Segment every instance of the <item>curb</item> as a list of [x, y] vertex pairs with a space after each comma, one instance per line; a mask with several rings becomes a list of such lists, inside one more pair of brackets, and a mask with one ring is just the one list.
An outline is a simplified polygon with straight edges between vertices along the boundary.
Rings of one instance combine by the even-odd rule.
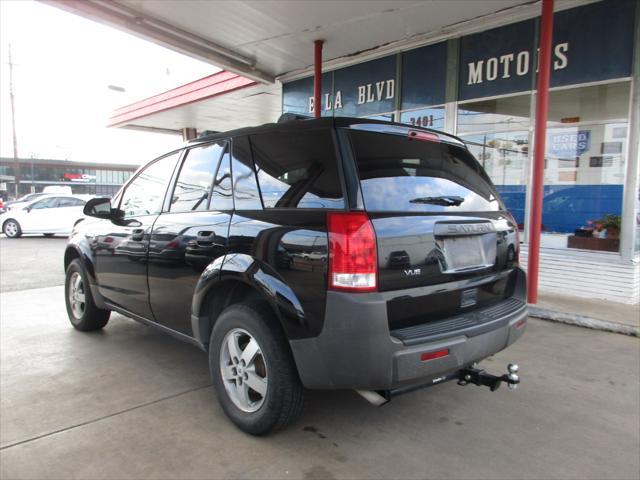
[[538, 307], [530, 304], [528, 307], [529, 316], [549, 321], [579, 326], [585, 328], [627, 335], [631, 336], [640, 337], [640, 327], [618, 323], [586, 316], [561, 312]]

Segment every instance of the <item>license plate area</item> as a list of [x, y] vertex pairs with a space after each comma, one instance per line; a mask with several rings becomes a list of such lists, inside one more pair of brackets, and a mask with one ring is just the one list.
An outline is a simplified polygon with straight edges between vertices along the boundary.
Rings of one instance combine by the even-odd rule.
[[497, 234], [492, 223], [477, 223], [475, 224], [440, 224], [436, 225], [435, 233], [438, 245], [441, 251], [440, 264], [443, 273], [461, 273], [490, 268], [495, 264], [497, 248]]

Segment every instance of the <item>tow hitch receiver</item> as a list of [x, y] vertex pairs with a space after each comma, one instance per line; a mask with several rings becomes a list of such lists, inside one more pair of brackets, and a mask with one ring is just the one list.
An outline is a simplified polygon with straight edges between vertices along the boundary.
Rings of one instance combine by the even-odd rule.
[[459, 374], [458, 385], [464, 386], [470, 384], [474, 384], [480, 386], [485, 386], [489, 387], [491, 391], [497, 390], [500, 386], [502, 382], [506, 382], [510, 390], [515, 390], [520, 382], [520, 379], [517, 373], [519, 370], [518, 364], [508, 364], [508, 373], [501, 376], [496, 376], [488, 373], [484, 370], [471, 367], [460, 370]]

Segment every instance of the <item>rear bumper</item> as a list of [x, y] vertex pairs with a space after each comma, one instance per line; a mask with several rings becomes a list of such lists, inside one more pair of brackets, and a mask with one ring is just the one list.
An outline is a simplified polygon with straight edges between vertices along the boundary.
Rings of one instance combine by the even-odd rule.
[[[462, 322], [458, 318], [445, 320], [456, 326], [455, 330], [432, 328], [422, 329], [418, 328], [389, 332], [385, 297], [378, 293], [354, 295], [336, 292], [328, 292], [324, 326], [320, 335], [313, 338], [294, 340], [290, 342], [301, 379], [305, 387], [312, 389], [346, 389], [387, 390], [417, 383], [437, 382], [443, 377], [503, 350], [518, 339], [524, 331], [527, 312], [524, 296], [526, 291], [524, 272], [518, 271], [518, 286], [508, 308], [490, 308], [474, 312], [475, 322]], [[449, 349], [448, 356], [422, 362], [421, 353]]]

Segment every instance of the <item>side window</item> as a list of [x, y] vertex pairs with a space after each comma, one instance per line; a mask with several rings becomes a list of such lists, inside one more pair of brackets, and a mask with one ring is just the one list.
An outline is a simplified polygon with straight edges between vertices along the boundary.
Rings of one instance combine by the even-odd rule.
[[58, 199], [58, 197], [50, 197], [36, 202], [31, 205], [30, 207], [32, 210], [37, 209], [41, 209], [50, 208], [54, 207]]
[[84, 201], [80, 199], [71, 197], [61, 197], [63, 198], [59, 198], [56, 207], [74, 207], [86, 205]]
[[122, 196], [120, 207], [125, 217], [130, 217], [160, 213], [168, 184], [179, 156], [178, 152], [162, 158], [145, 167], [127, 187]]
[[238, 137], [233, 140], [232, 151], [232, 161], [233, 191], [236, 210], [262, 210], [262, 205], [259, 194], [251, 157], [251, 149], [248, 137]]
[[217, 210], [221, 211], [226, 210], [231, 210], [234, 208], [233, 199], [232, 183], [231, 174], [229, 149], [227, 148], [221, 159], [221, 161], [216, 174], [210, 207], [211, 210]]
[[251, 143], [259, 186], [265, 208], [312, 208], [317, 209], [344, 208], [344, 201], [339, 176], [334, 142], [330, 130], [324, 129], [289, 133], [260, 134], [251, 136]]
[[176, 182], [171, 200], [170, 212], [183, 212], [207, 210], [209, 203], [213, 180], [225, 144], [214, 143], [189, 149], [187, 152]]

